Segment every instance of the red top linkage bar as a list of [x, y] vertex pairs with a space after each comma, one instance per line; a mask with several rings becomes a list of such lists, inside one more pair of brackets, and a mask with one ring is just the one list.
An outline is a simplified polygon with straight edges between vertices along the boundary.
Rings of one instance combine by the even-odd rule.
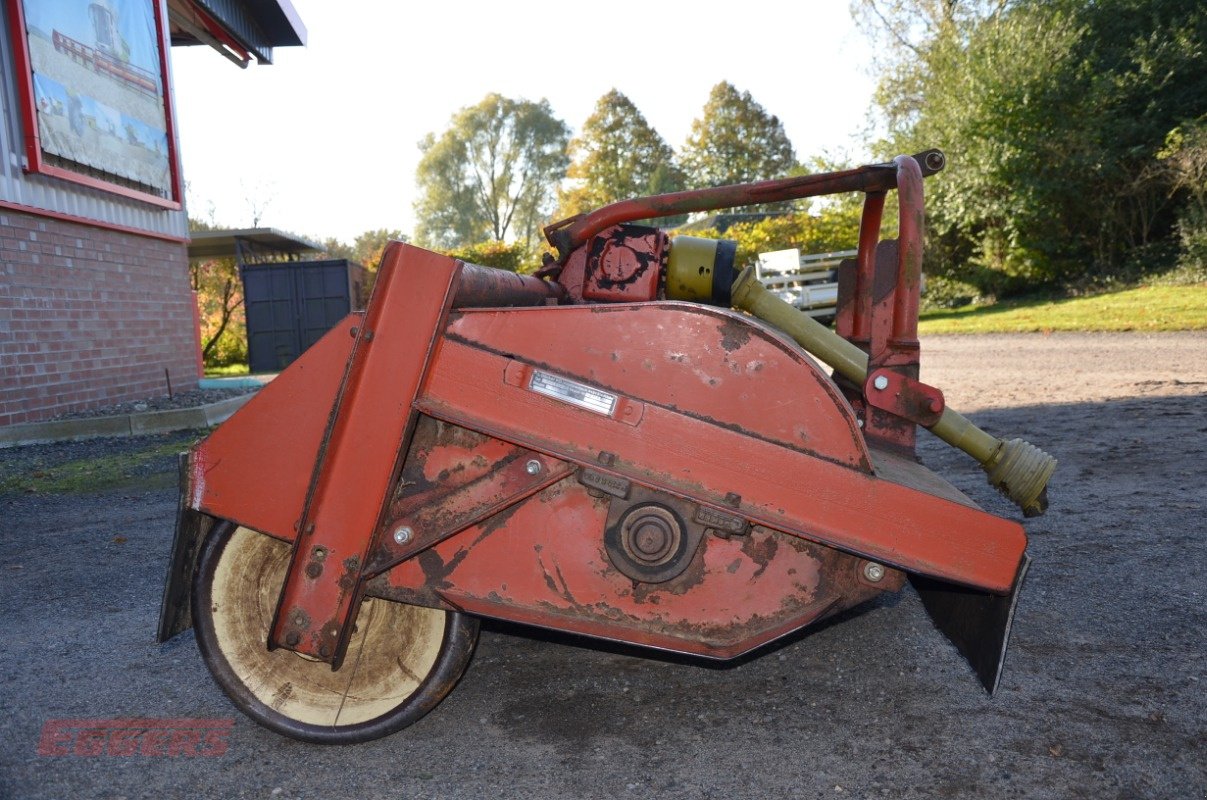
[[[569, 254], [596, 234], [616, 224], [644, 219], [673, 216], [695, 212], [782, 201], [854, 191], [871, 193], [887, 191], [897, 186], [898, 164], [890, 162], [863, 166], [848, 170], [752, 183], [714, 187], [619, 201], [585, 215], [578, 215], [552, 224], [544, 229], [545, 237], [558, 252], [560, 262], [564, 264]], [[914, 155], [924, 178], [943, 169], [945, 161], [942, 151], [932, 149]]]

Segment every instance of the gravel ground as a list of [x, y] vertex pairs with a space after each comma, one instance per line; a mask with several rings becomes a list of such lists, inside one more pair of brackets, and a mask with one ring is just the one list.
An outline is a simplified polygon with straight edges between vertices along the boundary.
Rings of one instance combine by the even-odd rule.
[[[945, 387], [951, 404], [997, 435], [1023, 435], [1061, 459], [1047, 516], [1026, 522], [1034, 561], [1018, 610], [1012, 646], [999, 694], [989, 699], [950, 645], [934, 630], [912, 590], [883, 598], [732, 665], [714, 666], [495, 625], [485, 627], [475, 660], [457, 690], [430, 715], [402, 733], [359, 747], [323, 748], [279, 738], [238, 715], [207, 675], [190, 632], [160, 647], [152, 642], [173, 520], [175, 493], [127, 488], [103, 494], [0, 496], [0, 664], [6, 720], [0, 728], [0, 798], [197, 798], [626, 798], [1203, 798], [1207, 796], [1207, 697], [1204, 686], [1207, 574], [1203, 478], [1207, 449], [1207, 335], [1055, 335], [930, 338], [924, 342], [924, 379]], [[234, 719], [226, 754], [215, 758], [38, 756], [38, 739], [48, 719], [120, 717]], [[969, 460], [925, 435], [919, 449], [925, 462], [995, 513], [1018, 517]], [[92, 442], [0, 451], [0, 469], [16, 470], [120, 446]]]
[[208, 404], [256, 391], [259, 387], [239, 387], [231, 388], [195, 390], [175, 393], [172, 397], [162, 396], [124, 402], [99, 408], [65, 413], [54, 416], [52, 420], [76, 419], [123, 415], [152, 411], [158, 411], [191, 408]]

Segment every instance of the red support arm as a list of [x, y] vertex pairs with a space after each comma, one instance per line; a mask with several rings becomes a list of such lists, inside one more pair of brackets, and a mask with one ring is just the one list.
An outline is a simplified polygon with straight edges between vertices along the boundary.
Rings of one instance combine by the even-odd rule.
[[[842, 171], [744, 184], [715, 187], [626, 200], [611, 204], [586, 215], [581, 215], [557, 222], [544, 229], [546, 238], [558, 251], [562, 264], [571, 253], [600, 231], [617, 224], [644, 219], [672, 216], [688, 213], [791, 200], [854, 191], [883, 192], [896, 187], [900, 166], [888, 163], [869, 165]], [[910, 157], [916, 164], [922, 176], [933, 174], [943, 168], [945, 158], [940, 150], [928, 150]]]

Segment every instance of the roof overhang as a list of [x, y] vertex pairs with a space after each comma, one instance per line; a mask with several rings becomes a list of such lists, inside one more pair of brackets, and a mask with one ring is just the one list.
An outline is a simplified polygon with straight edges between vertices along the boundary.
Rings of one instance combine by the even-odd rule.
[[250, 229], [230, 229], [192, 232], [188, 250], [189, 260], [201, 260], [223, 258], [234, 258], [240, 262], [268, 258], [288, 258], [311, 252], [321, 252], [322, 246], [303, 238], [271, 228], [254, 228]]
[[172, 46], [209, 45], [243, 68], [254, 57], [260, 64], [271, 64], [273, 47], [305, 46], [307, 38], [306, 28], [289, 0], [168, 0]]

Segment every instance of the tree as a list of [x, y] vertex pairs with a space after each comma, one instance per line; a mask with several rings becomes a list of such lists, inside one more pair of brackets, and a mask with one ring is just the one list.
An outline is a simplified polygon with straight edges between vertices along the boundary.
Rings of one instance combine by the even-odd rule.
[[856, 248], [862, 208], [853, 203], [833, 203], [824, 205], [817, 213], [799, 212], [771, 215], [753, 222], [738, 222], [730, 226], [722, 233], [715, 229], [690, 230], [689, 235], [706, 238], [734, 240], [737, 244], [736, 263], [739, 267], [754, 263], [761, 253], [796, 248], [803, 254], [830, 252]]
[[740, 92], [730, 83], [724, 81], [714, 86], [700, 118], [693, 121], [690, 135], [681, 153], [681, 164], [693, 188], [773, 179], [789, 174], [796, 166], [795, 153], [779, 119], [771, 115], [746, 92]]
[[351, 249], [353, 254], [351, 259], [361, 264], [371, 271], [376, 271], [382, 259], [386, 245], [393, 240], [407, 242], [409, 238], [396, 229], [382, 229], [366, 231], [356, 237]]
[[384, 250], [389, 241], [395, 240], [405, 242], [409, 241], [409, 237], [403, 234], [398, 229], [381, 229], [364, 231], [357, 236], [352, 244], [348, 244], [335, 237], [329, 237], [322, 240], [321, 257], [333, 259], [345, 259], [359, 263], [371, 271], [376, 271], [384, 254]]
[[532, 249], [520, 242], [507, 243], [496, 241], [488, 241], [466, 245], [446, 251], [445, 254], [458, 259], [482, 266], [488, 266], [513, 272], [529, 274], [536, 271], [541, 265], [539, 255]]
[[552, 210], [555, 187], [566, 174], [569, 128], [553, 114], [547, 101], [514, 100], [492, 93], [475, 106], [466, 107], [454, 115], [447, 130], [439, 137], [429, 133], [419, 145], [423, 154], [416, 173], [421, 196], [415, 207], [417, 217], [416, 240], [428, 247], [448, 247], [491, 239], [498, 241], [514, 239], [529, 243], [537, 236], [541, 222]]
[[[201, 330], [203, 361], [207, 364], [225, 365], [246, 358], [246, 341], [243, 311], [244, 298], [242, 281], [234, 258], [201, 260], [190, 260], [190, 287], [197, 292]], [[217, 230], [222, 226], [190, 218], [189, 225], [191, 231]]]
[[569, 151], [572, 161], [566, 174], [572, 184], [560, 194], [559, 217], [582, 213], [616, 201], [633, 197], [677, 191], [684, 187], [685, 177], [675, 163], [673, 150], [647, 121], [630, 99], [615, 88], [597, 100], [594, 111], [584, 124], [581, 134], [570, 141]]
[[1165, 147], [1157, 154], [1172, 183], [1172, 194], [1186, 194], [1186, 200], [1178, 222], [1178, 229], [1181, 247], [1179, 262], [1185, 267], [1201, 276], [1207, 273], [1207, 115], [1171, 131], [1166, 139]]
[[897, 47], [889, 49], [877, 100], [890, 134], [878, 148], [884, 156], [941, 145], [948, 152], [950, 169], [927, 185], [931, 251], [928, 268], [994, 293], [1008, 293], [1043, 284], [1095, 279], [1168, 252], [1178, 213], [1170, 191], [1171, 171], [1159, 167], [1157, 156], [1169, 131], [1207, 111], [1207, 71], [1204, 67], [1204, 27], [1207, 17], [1196, 0], [1145, 0], [969, 2], [954, 0], [867, 0], [856, 7], [866, 21], [881, 21]]

